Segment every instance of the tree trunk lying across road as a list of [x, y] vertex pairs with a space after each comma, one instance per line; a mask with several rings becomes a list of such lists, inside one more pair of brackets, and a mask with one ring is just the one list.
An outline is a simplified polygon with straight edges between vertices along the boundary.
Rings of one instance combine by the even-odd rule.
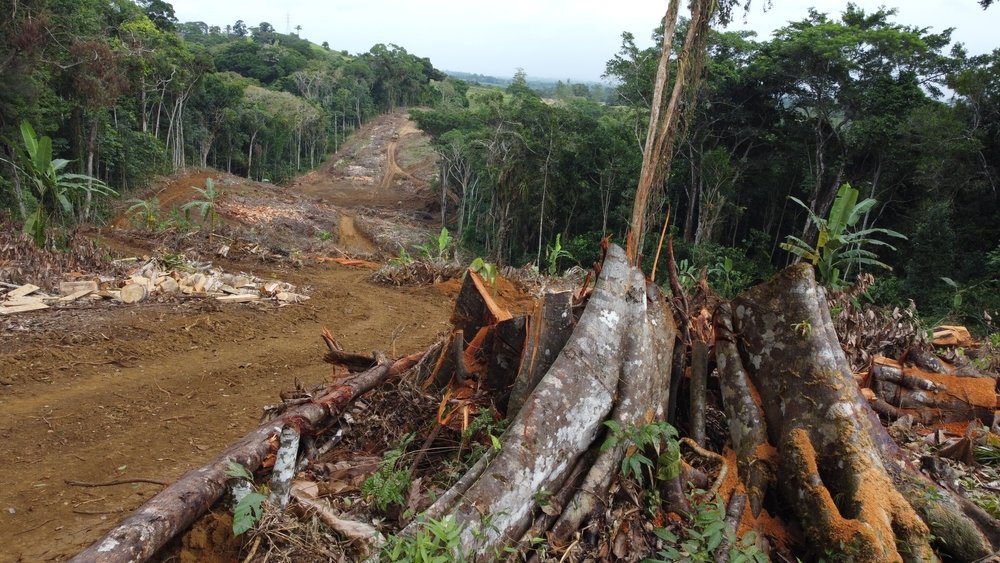
[[309, 402], [290, 408], [277, 417], [260, 426], [205, 465], [190, 472], [149, 500], [99, 540], [70, 561], [78, 563], [89, 562], [111, 563], [116, 562], [133, 562], [146, 560], [175, 535], [183, 531], [212, 506], [224, 493], [228, 479], [227, 473], [230, 462], [237, 462], [251, 472], [256, 471], [274, 447], [272, 441], [286, 425], [294, 425], [301, 431], [321, 426], [324, 421], [337, 417], [357, 398], [378, 385], [391, 375], [402, 373], [417, 363], [424, 353], [403, 358], [391, 364], [383, 363], [344, 381], [328, 386], [324, 392]]

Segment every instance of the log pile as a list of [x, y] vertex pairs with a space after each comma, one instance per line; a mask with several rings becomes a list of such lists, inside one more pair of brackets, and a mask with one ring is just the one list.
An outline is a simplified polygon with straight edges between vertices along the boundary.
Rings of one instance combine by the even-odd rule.
[[[79, 275], [59, 283], [57, 295], [42, 292], [40, 287], [31, 283], [19, 285], [2, 283], [9, 290], [0, 295], [0, 315], [29, 312], [76, 302], [110, 300], [117, 303], [132, 304], [154, 297], [164, 299], [187, 298], [213, 298], [219, 302], [242, 303], [270, 299], [282, 305], [306, 301], [310, 298], [292, 284], [278, 280], [264, 280], [249, 274], [231, 274], [209, 264], [187, 264], [176, 267], [166, 267], [157, 260], [149, 259], [130, 269], [124, 278]], [[136, 259], [118, 262], [137, 262]]]

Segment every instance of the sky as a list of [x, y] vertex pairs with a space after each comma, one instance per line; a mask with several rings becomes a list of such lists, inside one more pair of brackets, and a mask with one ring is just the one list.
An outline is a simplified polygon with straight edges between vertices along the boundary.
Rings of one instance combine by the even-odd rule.
[[[657, 26], [665, 10], [667, 0], [366, 0], [173, 0], [178, 21], [199, 21], [223, 27], [241, 19], [250, 27], [266, 21], [283, 33], [301, 25], [301, 37], [355, 54], [368, 51], [375, 43], [395, 43], [415, 55], [429, 58], [437, 69], [509, 77], [520, 67], [531, 77], [583, 81], [600, 81], [606, 62], [620, 49], [622, 31], [632, 31], [640, 47], [651, 45], [650, 32]], [[964, 43], [971, 54], [987, 53], [1000, 46], [1000, 4], [984, 12], [975, 0], [855, 0], [855, 4], [870, 12], [882, 6], [899, 8], [896, 23], [930, 28], [933, 33], [954, 26], [953, 39]], [[771, 10], [764, 11], [765, 0], [753, 0], [750, 12], [744, 16], [741, 10], [728, 29], [753, 29], [762, 40], [787, 22], [805, 18], [809, 6], [835, 16], [844, 10], [848, 0], [773, 0]]]

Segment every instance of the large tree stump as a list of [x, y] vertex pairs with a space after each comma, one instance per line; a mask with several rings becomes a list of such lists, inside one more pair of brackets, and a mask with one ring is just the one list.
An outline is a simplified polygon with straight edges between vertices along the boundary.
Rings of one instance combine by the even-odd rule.
[[[860, 392], [833, 329], [823, 290], [816, 284], [811, 267], [799, 264], [737, 298], [732, 302], [733, 330], [730, 334], [725, 309], [716, 317], [727, 342], [716, 349], [722, 373], [744, 371], [749, 375], [750, 397], [759, 404], [759, 410], [742, 401], [726, 411], [741, 418], [729, 423], [740, 455], [741, 478], [752, 480], [751, 499], [764, 493], [754, 489], [774, 485], [769, 467], [774, 461], [766, 452], [774, 448], [781, 478], [776, 487], [819, 556], [832, 553], [858, 561], [934, 561], [936, 550], [960, 561], [973, 561], [989, 555], [995, 548], [999, 523], [968, 508], [968, 502], [924, 477], [895, 445]], [[762, 412], [767, 444], [760, 443], [764, 436], [758, 430]], [[740, 399], [730, 392], [723, 392], [727, 402]]]
[[[671, 317], [664, 313], [658, 293], [653, 288], [648, 298], [643, 274], [627, 264], [623, 250], [613, 245], [608, 252], [595, 289], [569, 340], [529, 395], [501, 439], [503, 448], [488, 464], [480, 463], [426, 512], [427, 518], [452, 513], [461, 529], [462, 553], [474, 560], [492, 560], [506, 547], [517, 542], [532, 523], [540, 509], [539, 500], [564, 490], [568, 477], [584, 479], [581, 491], [559, 518], [566, 523], [557, 528], [573, 532], [588, 513], [579, 506], [593, 506], [610, 479], [625, 447], [597, 453], [592, 468], [578, 467], [577, 462], [586, 452], [596, 450], [594, 443], [608, 414], [625, 424], [662, 420], [665, 411], [674, 329]], [[417, 520], [404, 534], [421, 524]]]

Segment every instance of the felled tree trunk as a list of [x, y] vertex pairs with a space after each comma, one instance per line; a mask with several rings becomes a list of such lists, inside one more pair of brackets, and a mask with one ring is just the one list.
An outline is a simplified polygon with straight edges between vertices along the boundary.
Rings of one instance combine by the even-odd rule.
[[[426, 512], [427, 518], [452, 513], [462, 531], [461, 540], [463, 554], [475, 560], [492, 560], [500, 550], [517, 542], [533, 523], [550, 498], [571, 498], [557, 521], [547, 520], [564, 536], [576, 530], [608, 488], [608, 484], [624, 452], [624, 446], [598, 452], [594, 443], [603, 422], [611, 417], [624, 425], [660, 420], [664, 417], [675, 329], [670, 315], [665, 313], [654, 287], [647, 296], [647, 287], [642, 272], [628, 265], [623, 249], [611, 245], [595, 289], [570, 338], [524, 402], [501, 439], [503, 449], [490, 460], [482, 460]], [[577, 463], [588, 452], [593, 462], [586, 467]], [[422, 524], [416, 520], [404, 534]]]
[[[731, 312], [723, 306], [717, 315], [717, 360], [723, 376], [724, 396], [732, 435], [739, 458], [739, 475], [749, 491], [751, 507], [757, 509], [767, 487], [776, 488], [820, 557], [826, 552], [841, 554], [855, 561], [935, 561], [935, 550], [961, 561], [975, 561], [996, 550], [1000, 527], [950, 490], [944, 489], [919, 473], [889, 436], [854, 381], [832, 325], [823, 290], [817, 286], [811, 267], [799, 264], [733, 300]], [[742, 386], [738, 393], [726, 392], [727, 380]]]
[[402, 358], [394, 363], [382, 363], [341, 383], [331, 385], [321, 394], [310, 401], [289, 409], [277, 417], [263, 424], [227, 449], [206, 465], [191, 471], [149, 500], [99, 540], [71, 560], [75, 562], [99, 562], [104, 563], [145, 561], [174, 536], [185, 529], [212, 506], [224, 493], [229, 478], [227, 474], [230, 462], [236, 462], [252, 472], [258, 469], [266, 456], [274, 450], [273, 439], [279, 435], [285, 426], [295, 426], [299, 431], [321, 426], [326, 421], [339, 416], [353, 401], [385, 380], [388, 376], [401, 374], [422, 359], [423, 353]]

